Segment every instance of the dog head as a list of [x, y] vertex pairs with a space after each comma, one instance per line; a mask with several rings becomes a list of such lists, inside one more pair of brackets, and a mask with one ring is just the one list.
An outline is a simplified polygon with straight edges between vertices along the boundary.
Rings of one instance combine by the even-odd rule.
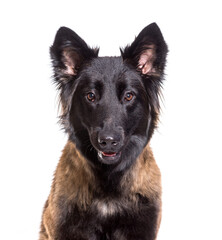
[[157, 124], [159, 112], [159, 95], [163, 78], [167, 52], [167, 46], [162, 35], [160, 30], [157, 25], [153, 23], [144, 28], [131, 45], [121, 49], [121, 57], [98, 57], [98, 49], [92, 49], [74, 32], [67, 28], [63, 27], [59, 29], [56, 35], [55, 40], [50, 50], [54, 72], [54, 78], [60, 91], [60, 95], [62, 110], [61, 120], [64, 127], [69, 136], [70, 140], [73, 141], [87, 159], [95, 164], [116, 166], [120, 169], [126, 168], [135, 160], [150, 139]]

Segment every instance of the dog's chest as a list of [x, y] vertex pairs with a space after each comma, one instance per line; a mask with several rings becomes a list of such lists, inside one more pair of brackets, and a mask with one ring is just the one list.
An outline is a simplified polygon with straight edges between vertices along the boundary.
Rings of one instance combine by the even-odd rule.
[[92, 204], [91, 207], [91, 211], [95, 213], [96, 213], [96, 215], [102, 218], [105, 218], [114, 216], [120, 214], [124, 211], [128, 209], [132, 208], [132, 203], [131, 203], [128, 201], [124, 201], [121, 199], [113, 200], [99, 199], [95, 199]]

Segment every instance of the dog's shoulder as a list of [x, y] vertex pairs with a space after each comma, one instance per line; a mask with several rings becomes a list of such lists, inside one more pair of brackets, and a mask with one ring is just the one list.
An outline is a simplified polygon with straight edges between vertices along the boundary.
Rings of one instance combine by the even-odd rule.
[[54, 181], [53, 185], [56, 185], [56, 198], [60, 198], [58, 197], [61, 196], [69, 200], [74, 201], [74, 204], [76, 204], [81, 208], [85, 208], [90, 203], [93, 196], [93, 192], [94, 192], [97, 186], [95, 175], [93, 174], [92, 167], [88, 162], [86, 158], [82, 156], [82, 155], [76, 147], [75, 144], [70, 141], [68, 141], [64, 149], [60, 160], [55, 173]]
[[151, 147], [150, 148], [149, 143], [144, 149], [143, 151], [137, 159], [137, 161], [131, 167], [125, 175], [122, 181], [123, 188], [127, 188], [126, 187], [127, 184], [130, 189], [130, 195], [131, 193], [133, 197], [134, 196], [138, 194], [151, 200], [160, 200], [161, 196], [161, 174], [159, 169], [154, 158]]

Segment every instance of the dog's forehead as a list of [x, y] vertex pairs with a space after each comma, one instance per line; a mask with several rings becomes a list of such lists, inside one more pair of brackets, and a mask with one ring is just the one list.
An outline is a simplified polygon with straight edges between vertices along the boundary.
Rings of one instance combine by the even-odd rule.
[[122, 58], [118, 57], [99, 57], [92, 60], [90, 66], [90, 71], [94, 71], [97, 72], [102, 75], [111, 75], [116, 74], [123, 71], [124, 65]]
[[98, 80], [104, 82], [104, 80], [107, 84], [108, 82], [112, 83], [125, 82], [129, 84], [133, 81], [133, 82], [141, 79], [139, 75], [136, 71], [131, 69], [127, 64], [125, 64], [121, 57], [99, 57], [97, 58], [92, 60], [89, 65], [87, 69], [87, 74], [89, 78], [93, 81], [93, 80], [98, 81]]

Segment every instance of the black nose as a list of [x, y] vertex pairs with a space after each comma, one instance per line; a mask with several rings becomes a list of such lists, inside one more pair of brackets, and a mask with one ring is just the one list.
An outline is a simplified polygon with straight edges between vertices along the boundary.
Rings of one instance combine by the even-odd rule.
[[118, 149], [120, 142], [120, 136], [108, 133], [101, 133], [103, 134], [99, 134], [98, 138], [98, 142], [101, 149], [101, 150], [114, 151]]

